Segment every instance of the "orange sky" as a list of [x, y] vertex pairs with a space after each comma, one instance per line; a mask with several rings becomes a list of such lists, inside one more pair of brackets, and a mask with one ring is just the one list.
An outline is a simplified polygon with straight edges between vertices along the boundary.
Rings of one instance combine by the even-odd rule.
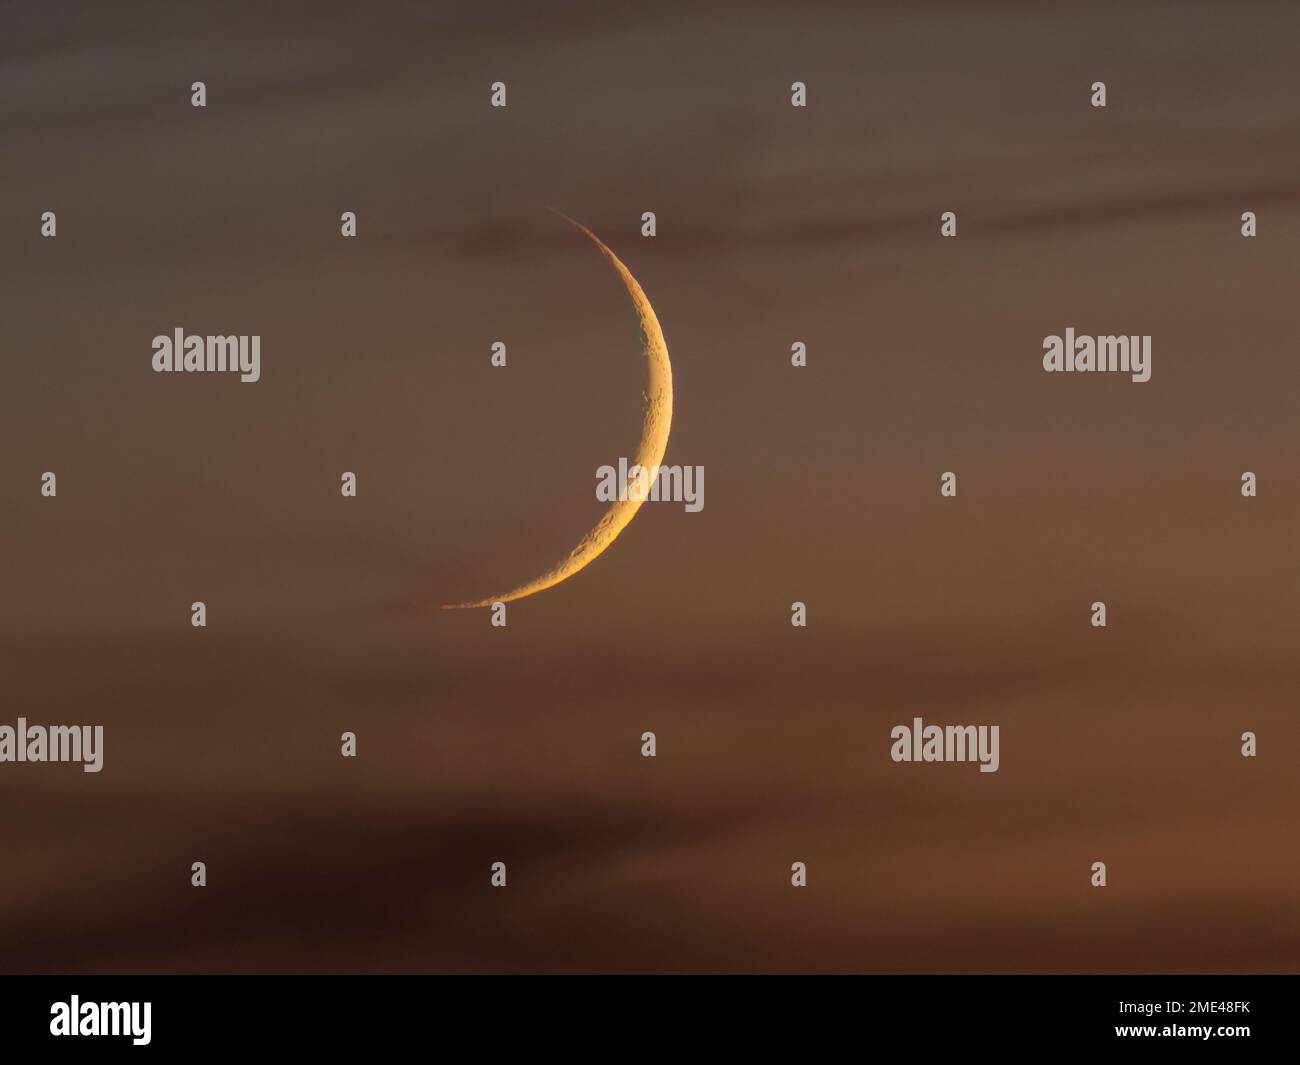
[[[0, 69], [4, 390], [0, 390], [0, 512], [5, 516], [0, 652], [9, 717], [106, 726], [104, 772], [0, 764], [0, 971], [419, 970], [1294, 971], [1300, 958], [1295, 847], [1297, 500], [1293, 282], [1300, 239], [1300, 106], [1293, 91], [1296, 14], [1273, 4], [1169, 11], [1160, 5], [861, 5], [569, 5], [562, 13], [462, 3], [422, 16], [405, 7], [325, 5], [313, 22], [148, 5], [71, 14], [55, 28], [16, 12]], [[574, 579], [513, 607], [502, 631], [481, 612], [436, 609], [537, 576], [597, 520], [593, 472], [636, 448], [644, 373], [634, 318], [607, 265], [549, 207], [587, 223], [628, 264], [657, 310], [673, 361], [676, 406], [666, 461], [706, 467], [705, 510], [648, 503], [610, 550]], [[263, 336], [260, 382], [150, 373], [151, 337], [175, 329]], [[1043, 374], [1042, 337], [1065, 330], [1152, 335], [1152, 381]], [[912, 720], [1001, 726], [1001, 769], [891, 763], [889, 728]], [[492, 80], [510, 85], [504, 113], [486, 106]], [[189, 108], [188, 84], [207, 79], [209, 108]], [[40, 211], [58, 211], [58, 239], [39, 239]], [[959, 473], [958, 499], [938, 498], [941, 471]], [[340, 211], [358, 212], [358, 239], [338, 237]], [[338, 757], [342, 730], [358, 733], [356, 763]], [[792, 80], [809, 83], [808, 109], [788, 106]], [[959, 213], [957, 239], [937, 235], [942, 210]], [[494, 860], [510, 865], [506, 891], [487, 886]], [[1259, 473], [1259, 498], [1240, 498], [1241, 471]], [[1239, 237], [1241, 211], [1258, 212], [1260, 236]], [[358, 472], [358, 498], [338, 496], [342, 470]], [[208, 862], [209, 888], [188, 886], [193, 860]], [[793, 860], [808, 862], [809, 888], [788, 886]], [[788, 625], [794, 599], [809, 603], [808, 629]], [[488, 367], [495, 339], [509, 344], [508, 369]], [[45, 469], [59, 473], [58, 499], [38, 496]], [[1109, 887], [1089, 888], [1092, 861], [1107, 861]], [[1239, 756], [1244, 729], [1260, 735], [1258, 759]], [[194, 599], [208, 603], [208, 629], [188, 626]], [[658, 758], [638, 756], [644, 729], [658, 733]], [[1087, 623], [1095, 599], [1109, 604], [1105, 631]], [[808, 344], [808, 368], [788, 366], [793, 341]], [[1105, 111], [1087, 106], [1096, 79], [1109, 88]], [[644, 210], [658, 213], [658, 236], [638, 235]]]

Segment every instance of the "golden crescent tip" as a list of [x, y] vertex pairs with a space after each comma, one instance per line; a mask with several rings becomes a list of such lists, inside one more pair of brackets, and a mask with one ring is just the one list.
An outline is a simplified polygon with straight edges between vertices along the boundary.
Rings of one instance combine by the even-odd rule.
[[602, 241], [596, 236], [592, 230], [557, 208], [549, 207], [548, 210], [584, 233], [604, 250], [606, 247]]

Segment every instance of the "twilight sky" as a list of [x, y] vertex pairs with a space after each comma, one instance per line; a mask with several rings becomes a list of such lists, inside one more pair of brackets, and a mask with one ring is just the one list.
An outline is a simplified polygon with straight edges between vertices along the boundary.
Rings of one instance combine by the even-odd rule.
[[[0, 391], [0, 671], [13, 721], [105, 725], [105, 769], [0, 764], [0, 971], [1294, 971], [1300, 965], [1297, 608], [1296, 264], [1300, 248], [1300, 13], [1279, 5], [965, 4], [317, 4], [306, 14], [205, 5], [0, 5], [0, 345], [6, 384]], [[705, 509], [648, 503], [609, 551], [571, 581], [510, 607], [508, 628], [438, 606], [512, 588], [556, 562], [599, 517], [594, 470], [636, 450], [644, 372], [633, 314], [617, 277], [551, 207], [588, 224], [636, 274], [664, 324], [676, 402], [667, 461], [706, 468]], [[175, 329], [262, 335], [262, 381], [151, 373], [151, 337]], [[1043, 374], [1042, 338], [1065, 331], [1152, 335], [1152, 381]], [[1001, 726], [1001, 769], [891, 763], [889, 729], [912, 720]], [[358, 733], [356, 762], [338, 756], [342, 730]], [[341, 211], [358, 212], [358, 239], [339, 237]], [[809, 107], [789, 107], [791, 81], [808, 82]], [[508, 343], [508, 369], [489, 367], [491, 341]], [[792, 861], [808, 862], [809, 888], [789, 887]], [[958, 498], [938, 497], [943, 470], [959, 474]], [[191, 601], [208, 603], [208, 629], [190, 628]], [[1259, 498], [1240, 497], [1241, 471], [1259, 474]], [[509, 863], [510, 887], [488, 887], [495, 860]], [[191, 861], [208, 863], [209, 887], [189, 887]], [[339, 497], [341, 471], [358, 473], [358, 498]], [[1243, 730], [1259, 733], [1259, 758], [1240, 757]], [[495, 80], [508, 83], [508, 109], [487, 106]], [[959, 214], [957, 239], [938, 236], [944, 210]], [[808, 628], [788, 624], [794, 599], [808, 602]], [[1258, 212], [1259, 237], [1240, 237], [1243, 210]], [[58, 238], [39, 237], [44, 210], [58, 212]], [[1108, 108], [1088, 106], [1093, 81], [1107, 82]], [[207, 82], [208, 108], [189, 106], [192, 81]], [[58, 498], [40, 498], [44, 470], [58, 472]], [[1088, 625], [1095, 599], [1108, 603], [1108, 628]], [[658, 733], [658, 758], [638, 755], [645, 729]], [[789, 367], [793, 341], [808, 344], [808, 368]], [[1088, 886], [1095, 860], [1108, 863], [1108, 887]]]

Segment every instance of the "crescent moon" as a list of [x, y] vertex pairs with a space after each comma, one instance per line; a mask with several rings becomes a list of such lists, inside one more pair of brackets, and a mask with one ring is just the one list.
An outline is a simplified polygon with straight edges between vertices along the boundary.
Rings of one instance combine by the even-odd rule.
[[[618, 257], [591, 230], [570, 218], [560, 215], [582, 232], [600, 249], [624, 284], [639, 318], [643, 352], [647, 365], [648, 379], [644, 396], [643, 425], [634, 463], [653, 476], [665, 454], [671, 426], [673, 398], [671, 365], [665, 338], [653, 308], [637, 280]], [[548, 589], [571, 577], [589, 565], [607, 549], [630, 522], [642, 505], [642, 497], [614, 501], [598, 522], [565, 557], [537, 578], [506, 593], [471, 602], [444, 605], [444, 609], [476, 608], [520, 599]]]

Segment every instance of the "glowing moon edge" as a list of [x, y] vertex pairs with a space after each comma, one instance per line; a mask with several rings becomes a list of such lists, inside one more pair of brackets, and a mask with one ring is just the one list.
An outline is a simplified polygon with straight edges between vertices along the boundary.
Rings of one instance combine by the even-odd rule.
[[[637, 280], [610, 248], [587, 227], [562, 214], [563, 218], [582, 232], [598, 247], [620, 277], [638, 314], [648, 374], [641, 436], [633, 463], [654, 475], [665, 456], [671, 425], [673, 400], [671, 364], [663, 332], [653, 308]], [[443, 605], [443, 609], [470, 609], [518, 600], [553, 587], [584, 569], [607, 549], [630, 522], [644, 501], [641, 497], [615, 500], [596, 524], [565, 557], [536, 578], [506, 593], [470, 602]]]

